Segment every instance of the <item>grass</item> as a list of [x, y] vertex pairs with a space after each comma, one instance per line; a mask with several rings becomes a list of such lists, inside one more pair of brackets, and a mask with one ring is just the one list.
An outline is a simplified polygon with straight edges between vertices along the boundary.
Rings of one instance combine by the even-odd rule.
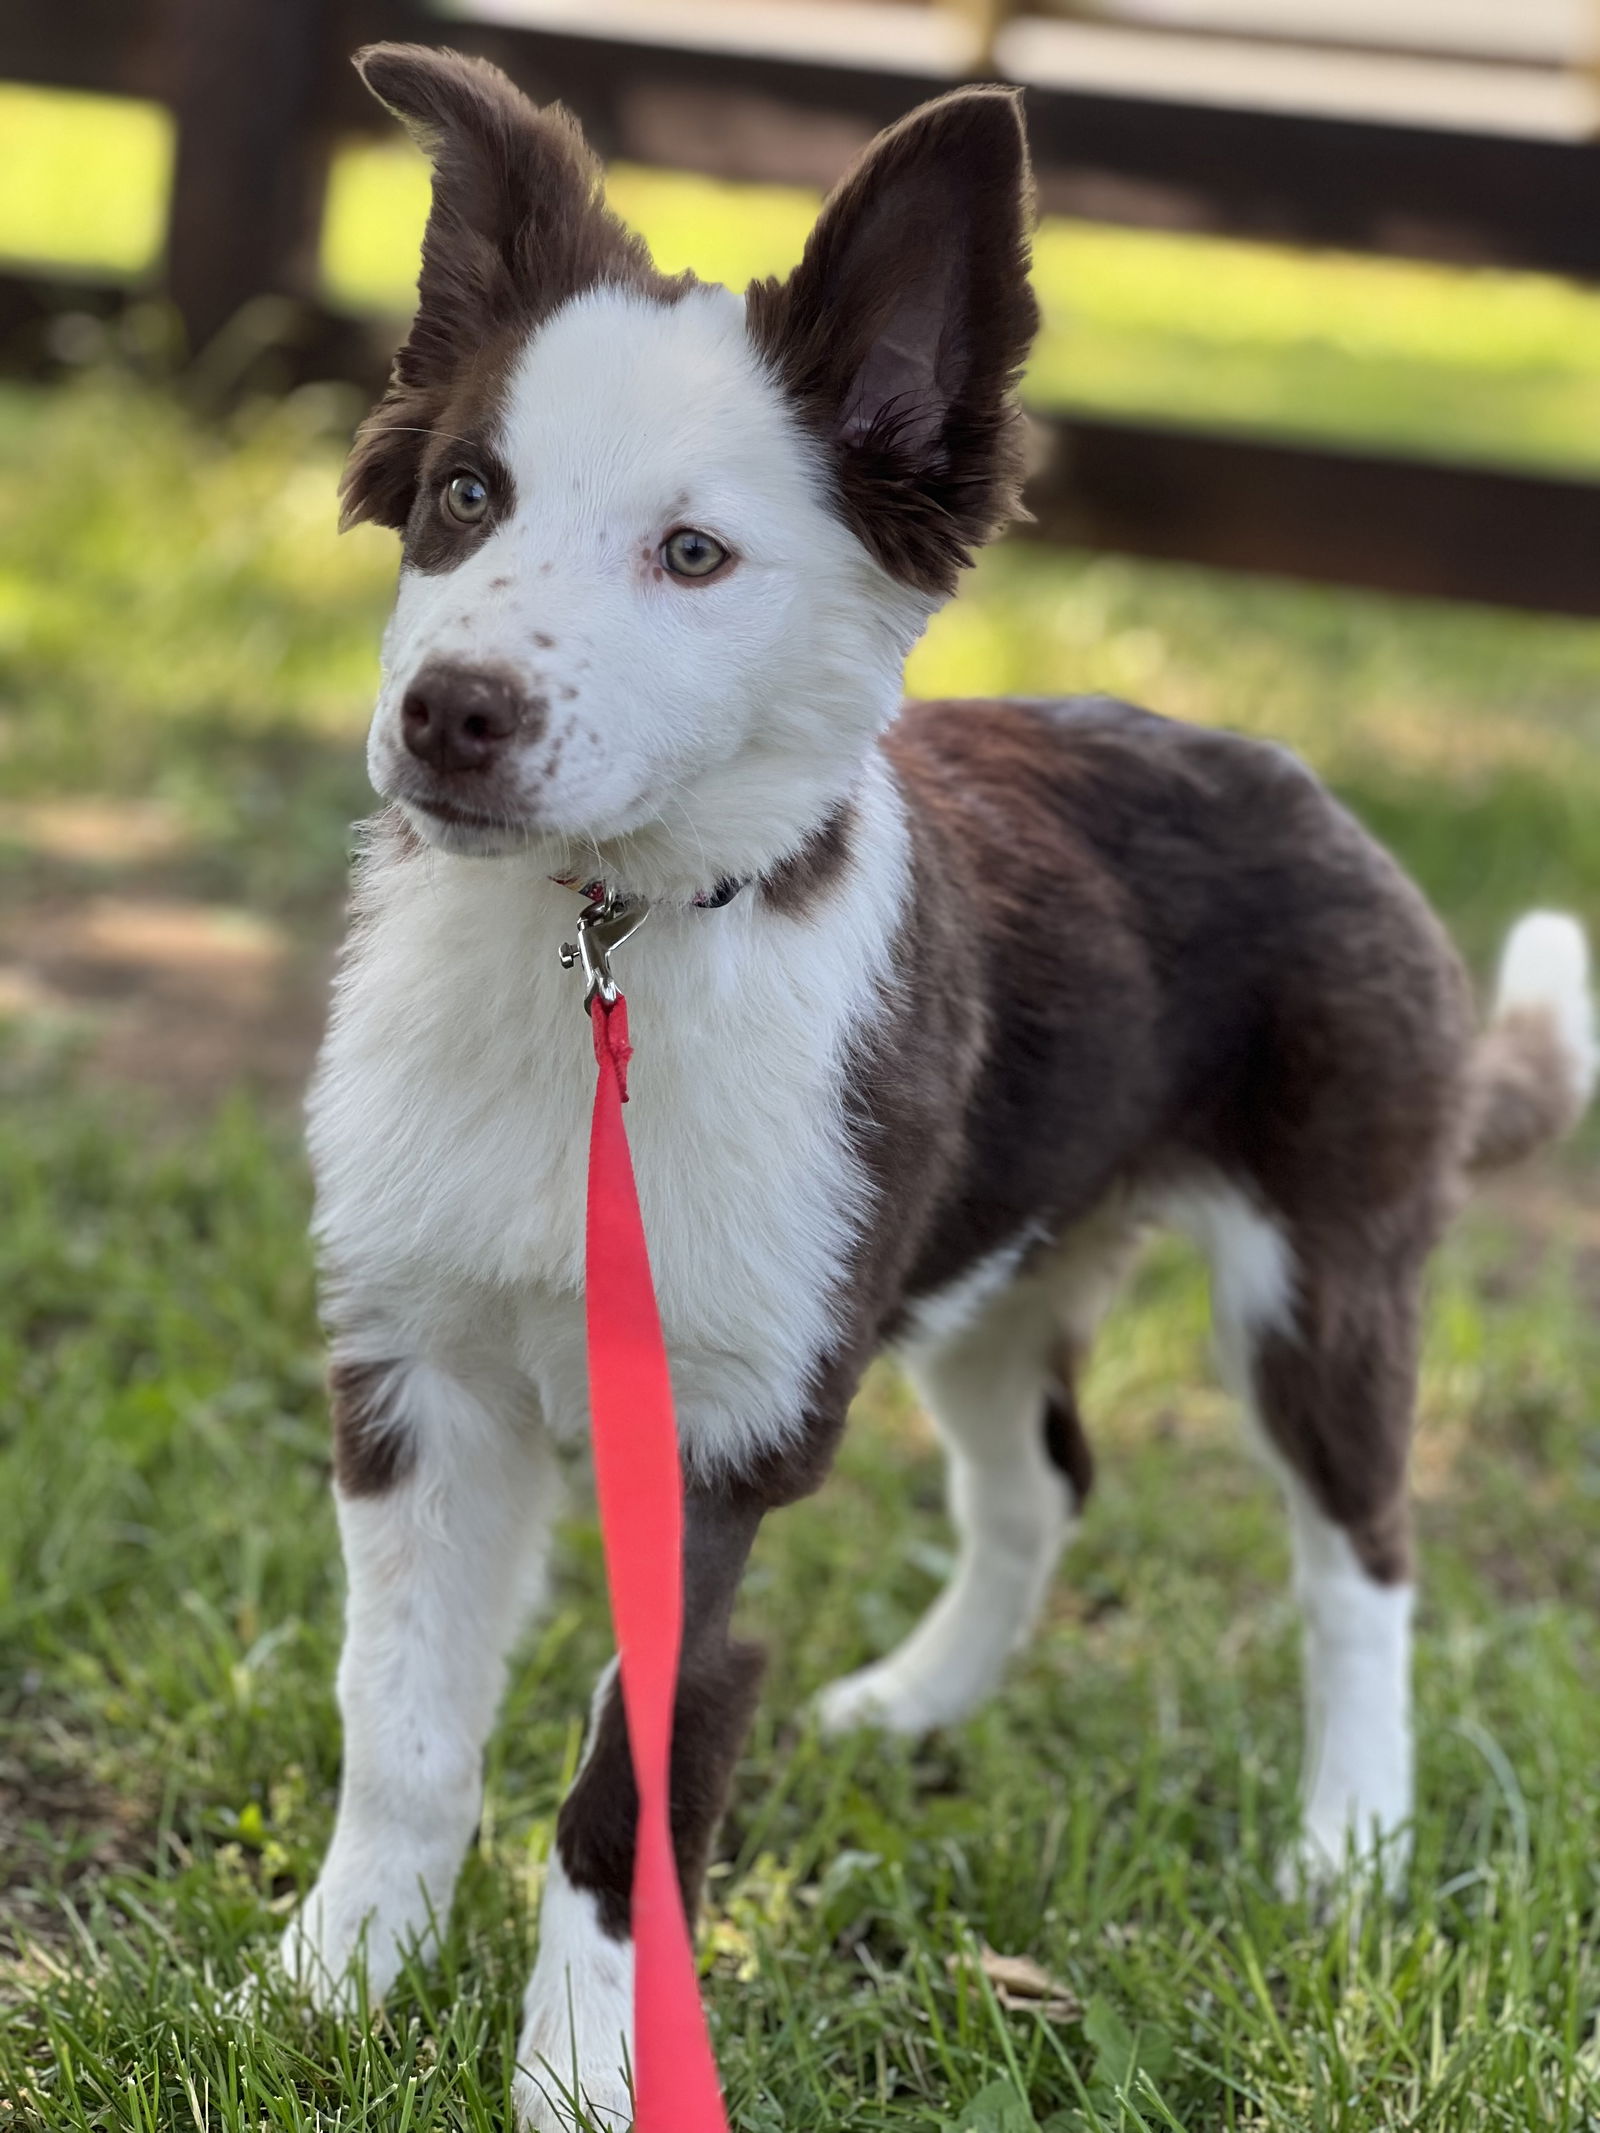
[[[1591, 1176], [1594, 1135], [1533, 1201], [1472, 1216], [1439, 1265], [1423, 1403], [1422, 1821], [1411, 1897], [1398, 1912], [1357, 1902], [1328, 1929], [1271, 1897], [1269, 1863], [1290, 1822], [1296, 1752], [1294, 1642], [1280, 1529], [1208, 1376], [1200, 1278], [1178, 1251], [1157, 1254], [1103, 1340], [1088, 1391], [1104, 1482], [1041, 1639], [994, 1710], [922, 1750], [825, 1752], [791, 1720], [801, 1696], [905, 1629], [947, 1561], [936, 1460], [895, 1382], [875, 1381], [835, 1482], [765, 1535], [744, 1611], [775, 1652], [769, 1695], [741, 1776], [711, 1903], [707, 1985], [735, 2124], [957, 2129], [1586, 2127], [1600, 2110], [1595, 1573], [1600, 1556], [1600, 1329], [1593, 1217], [1561, 1179]], [[251, 2023], [223, 2011], [223, 1991], [258, 1970], [328, 1831], [339, 1753], [330, 1687], [340, 1605], [300, 1168], [292, 1122], [241, 1097], [206, 1120], [77, 1080], [57, 1034], [26, 1016], [12, 1030], [0, 1154], [0, 1799], [12, 1958], [0, 1973], [0, 2096], [29, 2128], [470, 2127], [499, 2123], [543, 1860], [607, 1629], [593, 1531], [569, 1529], [553, 1615], [529, 1646], [492, 1752], [488, 1809], [438, 1976], [409, 1978], [371, 2034], [302, 2019], [273, 1996]], [[199, 432], [163, 398], [109, 378], [61, 394], [0, 397], [0, 771], [7, 795], [0, 886], [12, 915], [91, 893], [164, 893], [326, 933], [349, 819], [364, 803], [358, 743], [393, 557], [378, 538], [331, 539], [338, 399], [315, 394]], [[1600, 631], [1030, 552], [998, 552], [917, 657], [920, 688], [1106, 686], [1292, 739], [1397, 843], [1481, 960], [1513, 910], [1551, 896], [1600, 914]], [[156, 862], [60, 852], [52, 809], [97, 794], [162, 810], [172, 832]], [[1078, 2021], [1002, 2010], [969, 1961], [979, 1942], [1036, 1956], [1077, 1995]]]
[[[1600, 1741], [1593, 1570], [1600, 1539], [1599, 1330], [1570, 1257], [1479, 1220], [1446, 1257], [1437, 1282], [1424, 1400], [1423, 1816], [1411, 1899], [1397, 1912], [1357, 1901], [1327, 1929], [1272, 1898], [1269, 1862], [1289, 1823], [1295, 1753], [1293, 1643], [1277, 1524], [1207, 1380], [1200, 1285], [1186, 1260], [1159, 1255], [1103, 1342], [1090, 1390], [1105, 1481], [1044, 1633], [996, 1708], [925, 1749], [824, 1751], [791, 1722], [796, 1698], [906, 1628], [945, 1563], [936, 1467], [896, 1385], [880, 1380], [827, 1495], [772, 1524], [744, 1608], [776, 1652], [770, 1692], [740, 1779], [711, 1904], [707, 1985], [735, 2125], [893, 2127], [1582, 2128], [1600, 2105], [1594, 1808]], [[407, 1978], [372, 2034], [302, 2019], [270, 1986], [264, 2018], [231, 2017], [221, 1996], [258, 1969], [327, 1832], [339, 1755], [330, 1691], [339, 1602], [300, 1174], [281, 1135], [242, 1106], [161, 1145], [47, 1089], [15, 1093], [0, 1139], [9, 1215], [0, 1255], [6, 1410], [0, 1496], [0, 1768], [19, 1770], [4, 1858], [18, 1959], [0, 1973], [0, 2091], [28, 2127], [480, 2126], [498, 2122], [542, 1863], [607, 1635], [594, 1534], [569, 1531], [552, 1617], [527, 1650], [490, 1757], [489, 1804], [438, 1976]], [[1081, 2021], [1002, 2012], [969, 1966], [978, 1942], [1035, 1955], [1079, 1997]]]
[[[237, 1089], [205, 1105], [112, 1074], [100, 1040], [148, 975], [138, 964], [80, 985], [36, 945], [86, 910], [188, 910], [313, 949], [333, 932], [393, 551], [380, 535], [332, 539], [332, 490], [350, 402], [319, 390], [200, 429], [161, 394], [109, 372], [52, 394], [0, 388], [0, 974], [47, 966], [60, 997], [15, 992], [0, 1069], [0, 2118], [39, 2133], [481, 2128], [503, 2124], [517, 2012], [554, 1817], [607, 1640], [597, 1540], [581, 1517], [565, 1531], [553, 1609], [527, 1647], [491, 1750], [487, 1809], [437, 1972], [407, 1977], [370, 2030], [304, 2019], [271, 1984], [270, 1948], [329, 1831], [340, 1749], [331, 1692], [340, 1596], [297, 1131], [241, 1046]], [[1410, 1891], [1397, 1908], [1354, 1897], [1328, 1922], [1275, 1900], [1270, 1866], [1292, 1820], [1297, 1744], [1295, 1636], [1280, 1523], [1209, 1374], [1201, 1278], [1176, 1247], [1154, 1253], [1100, 1343], [1085, 1397], [1102, 1480], [1039, 1639], [992, 1710], [920, 1749], [822, 1748], [792, 1717], [806, 1693], [904, 1632], [948, 1565], [937, 1461], [899, 1383], [874, 1377], [834, 1481], [764, 1534], [742, 1609], [773, 1667], [720, 1852], [703, 1946], [707, 1995], [736, 2128], [847, 2127], [869, 2133], [1280, 2133], [1579, 2133], [1600, 2123], [1600, 1639], [1600, 1131], [1578, 1146], [1463, 1220], [1435, 1275], [1417, 1457], [1425, 1589], [1419, 1656], [1422, 1808]], [[1549, 899], [1600, 917], [1600, 630], [1019, 549], [990, 556], [913, 663], [920, 691], [1097, 687], [1290, 740], [1418, 872], [1481, 970], [1516, 910]], [[1339, 374], [1372, 390], [1403, 349], [1516, 405], [1547, 328], [1536, 288], [1470, 324], [1441, 277], [1437, 313], [1351, 294], [1371, 338]], [[1266, 258], [1185, 334], [1238, 339], [1255, 371], [1293, 379], [1314, 323]], [[792, 242], [779, 210], [642, 180], [664, 252], [711, 216], [702, 253]], [[1160, 246], [1107, 237], [1106, 268], [1147, 351], [1188, 346], [1161, 305]], [[402, 277], [392, 161], [363, 177], [379, 204], [350, 210], [340, 274]], [[974, 1960], [981, 1943], [1043, 1963], [1078, 2008], [1052, 2019], [1000, 2005]], [[260, 1975], [266, 1997], [252, 2019], [228, 2013], [226, 1995]], [[1552, 451], [1589, 451], [1568, 414], [1551, 418]]]
[[173, 159], [172, 127], [166, 114], [154, 104], [0, 83], [0, 197], [7, 202], [0, 246], [14, 257], [138, 274], [156, 257]]

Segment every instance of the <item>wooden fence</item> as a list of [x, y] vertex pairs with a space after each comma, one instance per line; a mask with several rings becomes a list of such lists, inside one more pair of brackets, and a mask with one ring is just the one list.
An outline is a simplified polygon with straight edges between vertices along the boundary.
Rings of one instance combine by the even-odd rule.
[[[1600, 160], [1591, 83], [1524, 52], [1506, 64], [1367, 53], [1353, 72], [1314, 38], [1286, 49], [1303, 75], [1284, 77], [1282, 45], [1253, 71], [1254, 44], [1157, 22], [1069, 23], [1020, 16], [1014, 0], [970, 0], [944, 9], [797, 0], [453, 0], [57, 0], [0, 14], [0, 79], [140, 96], [165, 102], [176, 116], [177, 158], [161, 277], [194, 350], [268, 297], [284, 374], [378, 377], [383, 353], [377, 323], [330, 312], [318, 287], [317, 258], [328, 161], [338, 139], [386, 125], [346, 63], [354, 47], [381, 36], [447, 43], [494, 57], [536, 96], [570, 103], [603, 153], [733, 176], [825, 183], [870, 133], [953, 79], [1020, 79], [1046, 207], [1093, 219], [1600, 279]], [[1028, 496], [1039, 536], [1145, 555], [1592, 616], [1600, 614], [1600, 484], [1065, 410], [1044, 417], [1049, 445]], [[0, 344], [25, 360], [61, 305], [110, 307], [128, 292], [16, 269], [0, 275]], [[1185, 98], [1189, 74], [1214, 84], [1221, 51], [1239, 86]]]

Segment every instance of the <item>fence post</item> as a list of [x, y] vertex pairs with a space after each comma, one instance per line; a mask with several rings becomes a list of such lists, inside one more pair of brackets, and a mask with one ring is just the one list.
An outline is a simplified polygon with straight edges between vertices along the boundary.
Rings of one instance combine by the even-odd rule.
[[329, 146], [320, 117], [320, 88], [330, 61], [331, 0], [166, 0], [177, 144], [165, 257], [165, 285], [183, 321], [189, 351], [196, 354], [250, 299], [269, 293], [313, 304], [317, 293], [317, 261]]

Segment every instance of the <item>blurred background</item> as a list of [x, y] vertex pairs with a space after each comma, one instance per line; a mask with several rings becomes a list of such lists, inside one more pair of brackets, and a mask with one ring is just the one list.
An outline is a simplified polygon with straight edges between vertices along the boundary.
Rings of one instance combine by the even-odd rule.
[[[271, 0], [62, 0], [0, 17], [0, 853], [0, 1000], [39, 1043], [61, 1038], [97, 1072], [209, 1096], [238, 1076], [295, 1087], [320, 1013], [321, 964], [350, 818], [364, 807], [358, 748], [393, 547], [368, 530], [334, 545], [332, 493], [339, 449], [380, 380], [410, 299], [427, 188], [421, 160], [357, 83], [347, 55], [370, 36], [421, 36], [490, 54], [537, 96], [565, 98], [613, 167], [616, 204], [644, 228], [663, 263], [738, 284], [793, 261], [822, 188], [871, 132], [950, 80], [997, 76], [1023, 83], [1045, 215], [1037, 255], [1046, 325], [1027, 382], [1039, 446], [1028, 541], [994, 557], [916, 662], [915, 690], [1114, 688], [1171, 711], [1258, 727], [1304, 746], [1414, 863], [1480, 952], [1519, 897], [1593, 892], [1594, 633], [1523, 617], [1600, 615], [1600, 6], [1590, 0], [987, 0]], [[1259, 574], [1475, 603], [1452, 608], [1287, 591]], [[1202, 567], [1134, 570], [1127, 556]]]
[[[369, 527], [335, 539], [337, 470], [409, 310], [426, 171], [347, 65], [362, 41], [415, 37], [485, 54], [579, 113], [660, 263], [737, 284], [793, 263], [823, 189], [873, 131], [951, 81], [1023, 84], [1043, 209], [1036, 268], [1045, 324], [1025, 387], [1037, 444], [1031, 523], [988, 556], [912, 661], [915, 693], [1099, 690], [1289, 741], [1394, 848], [1443, 910], [1481, 979], [1512, 916], [1549, 901], [1600, 923], [1600, 4], [1592, 0], [338, 0], [57, 0], [0, 11], [0, 1941], [27, 2012], [0, 2040], [24, 2124], [103, 2125], [56, 2078], [68, 2030], [110, 2098], [160, 2043], [136, 1963], [246, 1962], [324, 1834], [339, 1754], [328, 1689], [338, 1601], [296, 1117], [335, 942], [395, 543]], [[1600, 1135], [1595, 1128], [1481, 1204], [1441, 1263], [1418, 1476], [1431, 1575], [1478, 1641], [1433, 1679], [1437, 1858], [1491, 1876], [1594, 1812], [1594, 1596], [1600, 1588]], [[1254, 1837], [1218, 1823], [1243, 1752], [1285, 1814], [1294, 1763], [1280, 1540], [1207, 1381], [1199, 1276], [1178, 1251], [1158, 1252], [1104, 1343], [1088, 1399], [1108, 1478], [1014, 1723], [1071, 1731], [1082, 1768], [1127, 1757], [1130, 1709], [1157, 1713], [1144, 1748], [1184, 1808], [1183, 1857], [1247, 1862]], [[1036, 1889], [1040, 1817], [1077, 1813], [1004, 1731], [978, 1729], [927, 1784], [1015, 1810], [1016, 1860], [976, 1883], [942, 1880], [906, 1833], [920, 1765], [844, 1787], [799, 1756], [779, 1808], [736, 1812], [713, 1977], [761, 2001], [780, 1947], [830, 1949], [838, 1887], [804, 1908], [808, 1863], [850, 1852], [874, 1917], [919, 1916], [874, 1941], [873, 2007], [977, 1933], [1025, 1939], [1040, 1916], [1165, 1915], [1139, 1875], [1172, 1835], [1144, 1795], [1112, 1813], [1085, 1801], [1085, 1846], [1127, 1866], [1122, 1891]], [[880, 1378], [826, 1520], [800, 1510], [762, 1554], [752, 1602], [776, 1645], [780, 1703], [909, 1623], [946, 1558], [935, 1461], [901, 1391]], [[592, 1539], [575, 1533], [554, 1634], [500, 1756], [516, 1778], [469, 1919], [510, 1967], [525, 1952], [527, 1896], [604, 1630]], [[1546, 1985], [1574, 1995], [1565, 2060], [1528, 2049], [1498, 2077], [1548, 2124], [1576, 2124], [1596, 1996], [1593, 1932], [1578, 1951], [1553, 1931], [1517, 1975], [1534, 2035]], [[865, 2015], [810, 2062], [805, 2110], [877, 2087], [883, 2124], [931, 2122]], [[1081, 2089], [966, 2032], [939, 2095], [1007, 2080], [1051, 2127]], [[1062, 1926], [1043, 1951], [1085, 1997], [1162, 1994], [1134, 1941], [1081, 1943]], [[1315, 2003], [1271, 2031], [1227, 2031], [1275, 2125], [1302, 2124], [1295, 2050]], [[1191, 2123], [1220, 2123], [1221, 2096], [1175, 2043], [1158, 2077]], [[733, 2075], [750, 2098], [787, 2093], [756, 2020]], [[1174, 1987], [1170, 2037], [1236, 2020], [1222, 1988], [1204, 2015]], [[1440, 1973], [1414, 2015], [1450, 2027], [1467, 2003]], [[1595, 1888], [1552, 1871], [1566, 1921], [1594, 1918]], [[1072, 2044], [1090, 2092], [1099, 2045]], [[961, 1838], [949, 1798], [934, 1851]], [[1511, 1958], [1485, 1927], [1486, 1975]]]
[[[1594, 883], [1592, 633], [1486, 613], [1600, 614], [1600, 7], [1587, 0], [1091, 0], [699, 0], [450, 0], [69, 0], [0, 20], [0, 600], [0, 772], [7, 874], [0, 999], [42, 1042], [48, 1028], [108, 1074], [209, 1095], [238, 1075], [295, 1086], [320, 1012], [320, 948], [337, 902], [347, 821], [364, 807], [357, 748], [393, 548], [368, 530], [334, 546], [331, 495], [339, 447], [381, 378], [410, 297], [427, 186], [421, 160], [355, 80], [347, 55], [372, 35], [422, 36], [493, 55], [536, 95], [569, 101], [613, 166], [616, 204], [644, 228], [662, 262], [737, 284], [793, 262], [817, 197], [868, 135], [947, 81], [994, 76], [1023, 82], [1045, 216], [1037, 255], [1046, 326], [1027, 381], [1039, 445], [1030, 543], [997, 556], [917, 660], [915, 690], [1113, 688], [1176, 712], [1258, 726], [1306, 747], [1420, 869], [1480, 951], [1520, 896], [1579, 895]], [[1478, 602], [1455, 611], [1274, 590], [1260, 573]], [[1127, 555], [1207, 568], [1131, 571]]]

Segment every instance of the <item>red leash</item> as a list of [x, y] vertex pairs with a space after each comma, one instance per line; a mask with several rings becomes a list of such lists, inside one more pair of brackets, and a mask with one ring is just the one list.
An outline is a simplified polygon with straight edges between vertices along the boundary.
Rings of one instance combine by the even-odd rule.
[[610, 986], [594, 992], [589, 1004], [599, 1071], [592, 1120], [587, 1210], [586, 1308], [593, 1451], [602, 1535], [639, 1808], [632, 1899], [635, 1999], [635, 2133], [728, 2133], [705, 2021], [670, 1832], [670, 1751], [682, 1625], [682, 1474], [669, 1370], [623, 1116], [630, 1048], [625, 999]]

